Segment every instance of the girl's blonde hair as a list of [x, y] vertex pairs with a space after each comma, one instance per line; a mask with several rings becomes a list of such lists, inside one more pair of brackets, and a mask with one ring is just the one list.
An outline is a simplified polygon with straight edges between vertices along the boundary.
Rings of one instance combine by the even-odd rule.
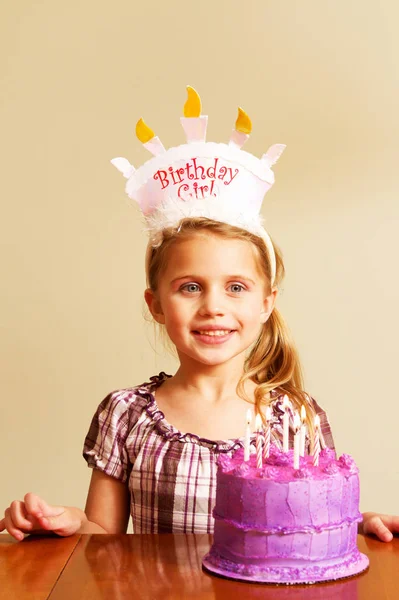
[[[238, 395], [252, 404], [245, 392], [245, 382], [251, 379], [257, 386], [255, 392], [255, 412], [259, 412], [264, 420], [264, 409], [271, 401], [271, 390], [288, 395], [294, 409], [300, 411], [302, 405], [305, 405], [307, 426], [313, 431], [313, 421], [314, 411], [311, 400], [303, 389], [303, 377], [299, 357], [290, 333], [279, 311], [275, 307], [266, 323], [262, 327], [261, 333], [253, 345], [244, 365], [244, 372], [237, 386]], [[261, 238], [243, 229], [224, 223], [200, 217], [182, 219], [175, 227], [164, 229], [159, 245], [148, 249], [146, 264], [147, 285], [153, 292], [157, 291], [159, 276], [166, 264], [168, 252], [175, 242], [187, 239], [197, 232], [207, 232], [224, 238], [244, 240], [252, 243], [257, 249], [261, 269], [268, 284], [268, 294], [272, 292], [270, 284], [270, 263], [266, 246]], [[276, 258], [276, 273], [274, 287], [279, 287], [284, 277], [285, 271], [281, 252], [272, 241]]]

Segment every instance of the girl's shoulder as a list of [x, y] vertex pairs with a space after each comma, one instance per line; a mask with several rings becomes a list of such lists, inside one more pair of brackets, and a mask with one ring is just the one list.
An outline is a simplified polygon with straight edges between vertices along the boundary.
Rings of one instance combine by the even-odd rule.
[[153, 391], [169, 376], [161, 372], [158, 376], [151, 377], [150, 381], [136, 386], [116, 390], [107, 395], [99, 405], [91, 421], [89, 429], [84, 442], [83, 455], [90, 466], [102, 470], [107, 474], [117, 478], [124, 482], [127, 478], [131, 467], [131, 461], [125, 446], [130, 436], [135, 432], [135, 441], [133, 450], [140, 445], [144, 432], [146, 428], [152, 429], [156, 423], [156, 405]]
[[111, 392], [104, 398], [98, 407], [97, 413], [110, 413], [119, 415], [121, 418], [124, 414], [126, 417], [135, 414], [139, 415], [143, 410], [151, 408], [155, 403], [154, 392], [163, 382], [172, 376], [162, 372], [157, 375], [150, 377], [150, 380], [139, 385], [118, 389]]
[[112, 391], [103, 401], [103, 402], [111, 397], [117, 397], [127, 403], [135, 401], [140, 401], [140, 398], [147, 401], [150, 400], [155, 390], [165, 381], [172, 376], [160, 371], [159, 375], [157, 375], [150, 377], [149, 381], [130, 387], [122, 388]]

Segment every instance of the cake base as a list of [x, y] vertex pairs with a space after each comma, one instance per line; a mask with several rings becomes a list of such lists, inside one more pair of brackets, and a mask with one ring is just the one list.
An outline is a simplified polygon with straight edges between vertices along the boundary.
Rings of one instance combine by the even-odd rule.
[[257, 583], [284, 584], [312, 584], [347, 578], [358, 574], [366, 570], [369, 565], [369, 558], [357, 550], [343, 559], [330, 560], [317, 564], [308, 563], [302, 566], [297, 564], [292, 566], [284, 564], [269, 566], [252, 564], [248, 565], [241, 565], [223, 558], [211, 552], [204, 557], [202, 564], [204, 569], [212, 573], [226, 578]]

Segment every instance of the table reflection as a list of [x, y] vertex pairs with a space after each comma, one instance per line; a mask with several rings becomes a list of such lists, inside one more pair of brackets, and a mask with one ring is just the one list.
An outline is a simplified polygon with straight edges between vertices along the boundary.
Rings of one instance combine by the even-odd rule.
[[105, 589], [108, 597], [120, 600], [126, 597], [127, 592], [139, 594], [139, 598], [164, 599], [207, 597], [212, 598], [212, 580], [204, 575], [201, 569], [202, 558], [209, 550], [212, 537], [206, 534], [202, 536], [171, 535], [165, 536], [140, 535], [120, 536], [104, 535], [91, 537], [86, 545], [85, 552], [86, 561], [92, 576], [92, 583], [98, 587], [103, 595]]
[[[228, 583], [232, 583], [234, 587], [231, 592], [235, 594], [241, 593], [243, 598], [250, 600], [260, 599], [265, 600], [358, 600], [358, 591], [356, 578], [346, 580], [330, 583], [310, 585], [289, 585], [257, 584], [239, 583], [228, 580]], [[213, 598], [217, 600], [227, 599], [228, 595], [228, 590], [225, 582], [218, 581], [218, 578], [214, 578], [213, 588], [214, 592]]]
[[227, 598], [231, 600], [236, 596], [247, 599], [300, 600], [358, 600], [358, 577], [351, 578], [332, 583], [309, 585], [281, 586], [240, 582], [215, 576], [202, 570], [202, 558], [208, 551], [212, 542], [212, 536], [205, 534], [196, 536], [176, 535], [159, 536], [145, 535], [116, 536], [108, 535], [90, 537], [85, 548], [85, 555], [91, 578], [91, 583], [86, 582], [86, 594], [92, 586], [98, 589], [98, 597], [120, 600], [136, 593], [141, 598], [170, 600], [178, 598], [203, 598], [221, 600]]

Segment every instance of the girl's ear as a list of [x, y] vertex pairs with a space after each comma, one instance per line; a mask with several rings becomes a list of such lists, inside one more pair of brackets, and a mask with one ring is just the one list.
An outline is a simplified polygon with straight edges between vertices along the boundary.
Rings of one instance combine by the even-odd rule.
[[275, 303], [277, 296], [278, 291], [277, 288], [274, 288], [269, 296], [266, 297], [263, 302], [263, 310], [260, 315], [260, 320], [263, 325], [268, 319], [274, 308]]
[[262, 324], [266, 323], [269, 317], [270, 316], [268, 312], [264, 311], [262, 311], [260, 315], [260, 321]]
[[149, 310], [151, 314], [155, 321], [161, 324], [165, 324], [165, 319], [160, 302], [153, 291], [149, 288], [147, 288], [144, 293], [144, 297]]

